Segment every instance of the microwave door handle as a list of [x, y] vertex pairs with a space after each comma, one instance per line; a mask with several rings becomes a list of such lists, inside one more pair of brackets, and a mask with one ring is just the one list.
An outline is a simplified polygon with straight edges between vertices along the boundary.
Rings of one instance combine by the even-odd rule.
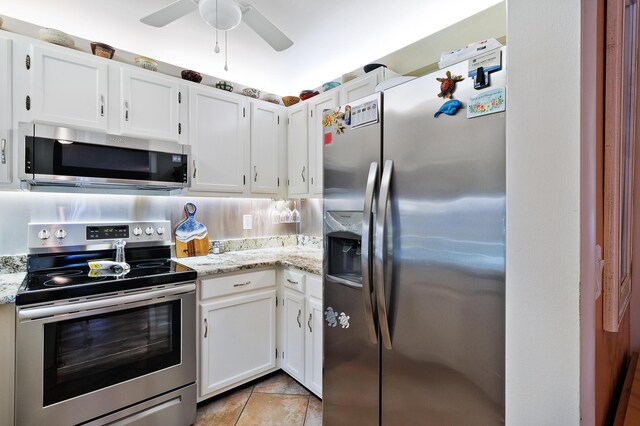
[[390, 192], [390, 186], [393, 169], [393, 160], [387, 160], [384, 167], [381, 180], [376, 223], [375, 267], [375, 276], [376, 280], [375, 289], [377, 300], [378, 319], [380, 326], [381, 337], [384, 347], [388, 350], [392, 349], [385, 292], [386, 264], [386, 215]]
[[379, 167], [377, 162], [372, 162], [370, 166], [365, 192], [365, 199], [363, 213], [362, 232], [361, 255], [362, 287], [362, 291], [365, 313], [365, 319], [371, 343], [377, 344], [377, 333], [375, 324], [372, 299], [373, 295], [372, 288], [372, 247], [373, 228], [371, 223], [373, 215], [373, 200], [377, 189], [378, 173]]

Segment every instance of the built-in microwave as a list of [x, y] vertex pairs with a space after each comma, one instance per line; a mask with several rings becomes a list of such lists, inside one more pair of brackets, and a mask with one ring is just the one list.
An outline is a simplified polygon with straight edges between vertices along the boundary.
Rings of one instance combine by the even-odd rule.
[[20, 180], [31, 185], [49, 185], [83, 187], [105, 187], [129, 189], [162, 190], [172, 190], [190, 186], [189, 161], [190, 151], [188, 146], [170, 142], [140, 139], [32, 123], [19, 123], [19, 155], [20, 161], [18, 175]]

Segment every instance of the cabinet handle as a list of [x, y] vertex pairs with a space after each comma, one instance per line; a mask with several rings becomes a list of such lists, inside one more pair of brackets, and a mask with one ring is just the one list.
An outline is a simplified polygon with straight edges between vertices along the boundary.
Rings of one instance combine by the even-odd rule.
[[299, 310], [297, 317], [297, 321], [300, 329], [302, 327], [301, 324], [300, 318], [301, 316], [301, 310]]
[[125, 112], [125, 121], [129, 121], [129, 105], [128, 101], [126, 101], [124, 102]]
[[301, 174], [303, 183], [306, 182], [305, 178], [305, 174], [306, 166], [303, 166]]
[[207, 338], [208, 332], [208, 325], [206, 317], [204, 320], [205, 326], [204, 338]]
[[6, 164], [6, 139], [1, 139], [1, 148], [0, 146], [1, 154], [0, 153], [1, 160], [1, 164]]
[[241, 283], [237, 283], [232, 286], [237, 287], [245, 286], [251, 284], [251, 281], [246, 281], [248, 282]]
[[103, 116], [104, 116], [104, 96], [102, 95], [100, 95], [100, 115]]
[[311, 322], [312, 320], [312, 313], [310, 313], [307, 325], [308, 325], [309, 331], [312, 332]]
[[287, 282], [291, 283], [289, 284], [293, 284], [297, 285], [299, 283], [296, 281], [292, 281], [291, 279], [287, 278]]
[[196, 177], [196, 170], [197, 172], [196, 161], [194, 160], [192, 160], [193, 166], [193, 176], [192, 176], [194, 180]]
[[257, 182], [257, 167], [258, 166], [254, 165], [254, 182]]

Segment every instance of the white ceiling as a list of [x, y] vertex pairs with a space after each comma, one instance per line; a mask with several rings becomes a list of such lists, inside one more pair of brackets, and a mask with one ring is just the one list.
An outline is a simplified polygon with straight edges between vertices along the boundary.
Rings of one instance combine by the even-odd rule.
[[172, 2], [172, 0], [0, 0], [0, 14], [45, 27], [55, 28], [78, 37], [106, 43], [120, 49], [151, 57], [157, 60], [282, 95], [296, 95], [302, 90], [316, 87], [345, 73], [349, 72], [502, 1], [498, 0], [392, 0], [248, 0], [295, 42], [294, 46], [282, 52], [276, 52], [244, 24], [228, 32], [229, 71], [224, 72], [224, 51], [217, 55], [213, 51], [215, 36], [214, 30], [203, 22], [196, 11], [162, 28], [154, 28], [140, 23], [139, 19]]

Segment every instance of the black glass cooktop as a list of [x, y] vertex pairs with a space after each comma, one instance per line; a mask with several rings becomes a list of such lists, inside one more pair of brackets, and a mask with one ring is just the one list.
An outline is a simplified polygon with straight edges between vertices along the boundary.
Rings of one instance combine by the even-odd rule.
[[127, 262], [132, 267], [128, 270], [91, 270], [86, 263], [91, 260], [113, 260], [113, 251], [102, 251], [30, 256], [28, 260], [28, 272], [16, 296], [16, 305], [23, 305], [47, 302], [123, 290], [195, 280], [197, 275], [195, 271], [166, 258], [157, 256], [170, 255], [170, 249], [147, 249], [126, 251]]

